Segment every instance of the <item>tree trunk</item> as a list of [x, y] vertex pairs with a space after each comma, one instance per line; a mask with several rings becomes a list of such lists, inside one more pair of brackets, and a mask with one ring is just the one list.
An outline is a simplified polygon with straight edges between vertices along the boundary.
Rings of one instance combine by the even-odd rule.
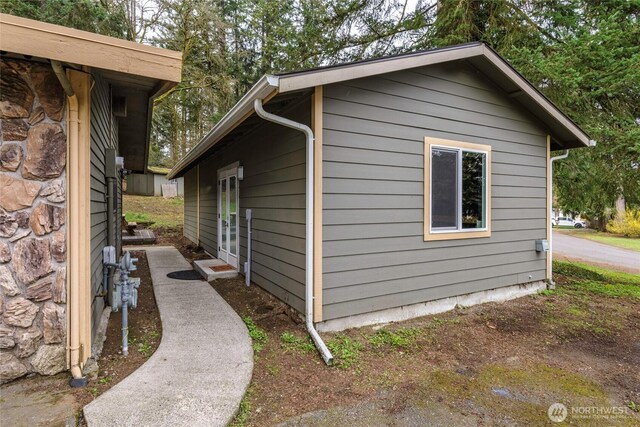
[[614, 217], [617, 219], [622, 220], [625, 218], [626, 212], [626, 202], [624, 197], [621, 193], [621, 195], [619, 195], [615, 203], [616, 216]]

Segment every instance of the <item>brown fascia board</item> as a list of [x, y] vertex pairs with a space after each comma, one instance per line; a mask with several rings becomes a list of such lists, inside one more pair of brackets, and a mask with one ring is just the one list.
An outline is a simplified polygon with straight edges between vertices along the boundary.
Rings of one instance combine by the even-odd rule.
[[168, 50], [61, 26], [0, 13], [0, 50], [25, 55], [50, 59], [68, 63], [77, 64], [134, 75], [147, 77], [177, 83], [181, 81], [182, 57], [181, 52]]
[[460, 60], [470, 60], [489, 79], [501, 86], [500, 80], [507, 79], [515, 85], [520, 93], [517, 100], [547, 126], [558, 140], [567, 148], [575, 148], [595, 145], [594, 141], [546, 97], [491, 48], [483, 43], [472, 43], [439, 49], [358, 62], [279, 75], [279, 93], [284, 93], [329, 84], [431, 65]]
[[252, 100], [265, 95], [257, 93], [262, 90], [266, 79], [270, 82], [270, 89], [276, 90], [279, 94], [298, 91], [315, 87], [430, 65], [462, 60], [467, 60], [471, 63], [489, 79], [500, 86], [505, 85], [499, 81], [507, 79], [516, 87], [518, 94], [517, 101], [530, 111], [543, 123], [548, 127], [555, 141], [561, 144], [563, 148], [573, 148], [595, 146], [594, 141], [536, 88], [486, 44], [479, 42], [381, 58], [282, 74], [275, 76], [265, 75], [190, 152], [173, 168], [168, 177], [172, 178], [181, 174], [204, 153], [219, 141], [224, 134], [234, 128], [246, 118], [246, 112], [251, 109]]

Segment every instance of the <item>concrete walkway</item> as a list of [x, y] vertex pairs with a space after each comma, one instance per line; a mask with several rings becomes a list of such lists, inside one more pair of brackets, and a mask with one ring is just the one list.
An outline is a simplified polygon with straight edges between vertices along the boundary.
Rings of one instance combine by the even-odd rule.
[[633, 273], [640, 273], [640, 252], [628, 250], [592, 241], [587, 239], [576, 237], [560, 232], [553, 231], [553, 253], [558, 256], [573, 260], [589, 262], [599, 264], [603, 266], [626, 271]]
[[174, 247], [145, 247], [162, 324], [162, 341], [156, 352], [135, 372], [84, 408], [85, 419], [90, 427], [97, 426], [224, 426], [232, 420], [247, 389], [252, 375], [253, 365], [253, 352], [247, 329], [240, 318], [206, 281], [184, 281], [167, 278], [167, 273], [192, 267]]

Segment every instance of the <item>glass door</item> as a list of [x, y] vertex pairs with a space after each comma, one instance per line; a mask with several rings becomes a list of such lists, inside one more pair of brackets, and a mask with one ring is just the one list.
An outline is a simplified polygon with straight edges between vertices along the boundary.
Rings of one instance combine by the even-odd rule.
[[218, 229], [219, 250], [218, 258], [237, 268], [238, 248], [238, 189], [237, 168], [224, 170], [219, 172], [219, 188], [218, 195], [219, 217]]

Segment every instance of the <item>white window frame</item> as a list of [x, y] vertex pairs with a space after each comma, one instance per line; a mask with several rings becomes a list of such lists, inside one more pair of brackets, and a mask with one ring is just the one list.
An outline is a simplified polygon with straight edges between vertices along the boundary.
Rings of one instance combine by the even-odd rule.
[[[235, 264], [237, 265], [229, 264], [237, 268], [240, 258], [240, 191], [239, 179], [237, 179], [239, 163], [238, 161], [217, 170], [216, 192], [217, 206], [217, 233], [218, 237], [217, 248], [218, 248], [217, 257], [221, 259], [222, 233], [223, 231], [221, 213], [220, 187], [222, 179], [227, 179], [231, 176], [236, 176], [236, 225], [237, 229], [236, 234], [236, 253], [232, 254], [227, 250], [223, 251], [228, 255], [224, 261], [228, 263], [230, 258], [235, 258]], [[227, 196], [227, 203], [230, 203], [229, 194]]]
[[[491, 146], [437, 138], [425, 137], [425, 150], [424, 154], [425, 162], [424, 174], [425, 180], [424, 205], [424, 240], [440, 240], [474, 238], [490, 237], [491, 233]], [[458, 152], [457, 176], [457, 200], [456, 227], [440, 228], [432, 228], [431, 224], [432, 212], [432, 170], [431, 166], [432, 150], [435, 148]], [[466, 229], [462, 228], [462, 155], [464, 151], [485, 154], [485, 170], [486, 178], [484, 211], [485, 228], [472, 228]]]

